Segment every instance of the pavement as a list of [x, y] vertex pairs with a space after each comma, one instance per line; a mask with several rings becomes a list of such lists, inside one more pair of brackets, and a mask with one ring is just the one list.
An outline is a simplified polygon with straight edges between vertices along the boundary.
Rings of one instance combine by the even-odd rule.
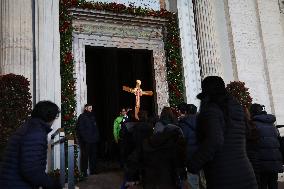
[[[120, 170], [114, 170], [116, 171], [112, 171], [100, 173], [96, 175], [90, 175], [86, 180], [81, 182], [77, 184], [77, 187], [79, 187], [79, 189], [119, 189], [122, 183], [123, 179], [123, 172]], [[278, 182], [278, 189], [284, 189], [284, 181], [280, 181], [282, 182]]]
[[278, 182], [278, 189], [284, 189], [284, 182]]
[[81, 189], [119, 189], [122, 183], [123, 179], [123, 173], [121, 170], [117, 170], [117, 171], [106, 172], [100, 173], [96, 175], [92, 175], [88, 176], [87, 180], [81, 182], [76, 185]]

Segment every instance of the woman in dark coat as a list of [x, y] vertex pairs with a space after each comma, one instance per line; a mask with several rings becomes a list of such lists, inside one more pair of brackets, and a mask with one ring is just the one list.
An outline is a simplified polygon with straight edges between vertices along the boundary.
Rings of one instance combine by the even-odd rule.
[[198, 117], [197, 133], [199, 142], [199, 147], [190, 160], [188, 166], [189, 172], [196, 173], [202, 169], [204, 170], [208, 189], [257, 189], [257, 185], [253, 169], [246, 153], [246, 134], [245, 117], [243, 109], [240, 104], [236, 101], [227, 93], [223, 79], [217, 76], [208, 76], [202, 83], [202, 93], [197, 96], [201, 101], [200, 113]]
[[260, 136], [255, 124], [251, 119], [251, 116], [249, 111], [246, 107], [244, 110], [246, 117], [246, 149], [247, 155], [252, 165], [257, 182], [258, 186], [258, 188], [262, 188], [260, 186], [260, 169], [259, 150]]

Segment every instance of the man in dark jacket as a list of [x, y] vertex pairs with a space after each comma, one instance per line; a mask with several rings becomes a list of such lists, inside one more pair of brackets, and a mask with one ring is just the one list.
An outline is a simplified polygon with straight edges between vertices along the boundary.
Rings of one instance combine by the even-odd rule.
[[202, 169], [204, 170], [206, 180], [207, 188], [212, 189], [257, 189], [257, 185], [252, 166], [247, 157], [245, 144], [246, 138], [245, 117], [243, 109], [240, 104], [229, 95], [225, 88], [225, 84], [222, 78], [215, 76], [208, 76], [202, 82], [202, 92], [197, 96], [201, 101], [201, 105], [200, 112], [197, 119], [197, 133], [199, 144], [198, 148], [190, 160], [188, 166], [190, 172], [196, 173]]
[[[179, 126], [182, 130], [186, 143], [187, 161], [191, 158], [193, 154], [196, 150], [198, 146], [197, 142], [196, 129], [196, 118], [197, 108], [195, 105], [191, 104], [181, 103], [178, 107], [179, 114], [179, 119], [178, 124]], [[197, 174], [193, 174], [189, 173], [188, 176], [188, 183], [192, 189], [198, 189], [199, 187], [199, 175]]]
[[91, 175], [97, 173], [96, 166], [96, 159], [97, 143], [99, 140], [99, 132], [97, 126], [95, 117], [92, 111], [92, 105], [86, 103], [85, 107], [84, 112], [79, 116], [76, 130], [79, 143], [81, 152], [81, 170], [85, 177], [87, 174], [88, 164], [89, 166], [89, 171]]
[[273, 125], [276, 120], [275, 115], [267, 114], [263, 109], [264, 106], [259, 104], [252, 104], [250, 111], [252, 118], [252, 120], [256, 126], [257, 130], [259, 131], [260, 139], [259, 148], [260, 182], [260, 188], [277, 189], [278, 187], [277, 178], [278, 180], [278, 173], [283, 172], [282, 163], [282, 157], [281, 153], [279, 149], [280, 145], [278, 140], [279, 134], [278, 129]]
[[41, 101], [35, 105], [31, 115], [31, 119], [27, 120], [10, 138], [0, 170], [0, 189], [32, 189], [42, 187], [46, 189], [57, 189], [61, 188], [59, 181], [54, 179], [46, 174], [47, 148], [48, 148], [47, 139], [48, 133], [52, 130], [51, 126], [53, 122], [59, 114], [59, 109], [57, 105], [49, 101]]

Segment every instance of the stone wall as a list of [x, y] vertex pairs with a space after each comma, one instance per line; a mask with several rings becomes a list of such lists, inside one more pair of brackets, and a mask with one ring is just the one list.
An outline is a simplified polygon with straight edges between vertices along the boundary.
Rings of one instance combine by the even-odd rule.
[[269, 92], [270, 94], [270, 100], [272, 108], [272, 113], [275, 113], [277, 120], [277, 124], [284, 124], [284, 87], [283, 83], [284, 79], [284, 35], [283, 28], [281, 24], [281, 18], [284, 15], [280, 13], [278, 4], [278, 0], [269, 0], [271, 1], [263, 0], [257, 0], [259, 20], [260, 24], [260, 30], [262, 33], [263, 46], [265, 54], [266, 62], [266, 75], [269, 80], [270, 88]]
[[271, 112], [272, 107], [271, 107], [269, 91], [269, 79], [266, 73], [266, 60], [265, 53], [263, 47], [262, 34], [260, 28], [260, 22], [259, 22], [257, 6], [255, 1], [239, 0], [225, 0], [228, 12], [230, 20], [231, 31], [232, 39], [236, 62], [235, 66], [237, 73], [238, 79], [245, 82], [250, 92], [253, 97], [253, 101], [259, 103], [263, 104], [267, 107], [267, 111]]

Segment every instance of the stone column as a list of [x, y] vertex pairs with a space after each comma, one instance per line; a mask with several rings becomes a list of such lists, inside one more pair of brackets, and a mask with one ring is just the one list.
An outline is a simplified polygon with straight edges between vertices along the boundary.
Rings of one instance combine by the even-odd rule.
[[216, 38], [216, 31], [215, 27], [216, 27], [214, 20], [214, 12], [212, 6], [212, 2], [209, 0], [194, 0], [194, 5], [196, 20], [197, 35], [199, 52], [200, 58], [201, 74], [202, 78], [203, 78], [210, 75], [216, 75], [223, 76], [222, 66], [221, 65], [220, 60], [220, 56]]
[[187, 103], [191, 103], [197, 106], [199, 105], [199, 100], [195, 97], [200, 91], [201, 86], [201, 82], [199, 62], [196, 37], [194, 17], [192, 0], [178, 0], [177, 3], [179, 22], [180, 33], [181, 43], [182, 58], [183, 62], [184, 78], [186, 93]]
[[[36, 97], [37, 101], [44, 100], [49, 100], [55, 102], [60, 108], [61, 102], [61, 89], [60, 66], [60, 45], [59, 22], [59, 0], [36, 0], [35, 10], [36, 24], [35, 38], [36, 44], [36, 81], [37, 79], [36, 88]], [[54, 128], [60, 127], [56, 121]]]
[[22, 75], [27, 78], [30, 82], [30, 90], [32, 95], [33, 87], [33, 51], [32, 28], [32, 0], [1, 0], [0, 5], [0, 74], [5, 74], [12, 73]]
[[[55, 103], [61, 108], [61, 88], [60, 65], [60, 45], [59, 22], [59, 0], [36, 0], [35, 8], [35, 17], [36, 21], [35, 23], [36, 29], [35, 33], [36, 51], [36, 97], [37, 101], [44, 100], [49, 100]], [[55, 145], [55, 163], [54, 167], [59, 169], [60, 165], [60, 155], [59, 145]], [[61, 127], [61, 116], [53, 122], [53, 131], [55, 131]]]

